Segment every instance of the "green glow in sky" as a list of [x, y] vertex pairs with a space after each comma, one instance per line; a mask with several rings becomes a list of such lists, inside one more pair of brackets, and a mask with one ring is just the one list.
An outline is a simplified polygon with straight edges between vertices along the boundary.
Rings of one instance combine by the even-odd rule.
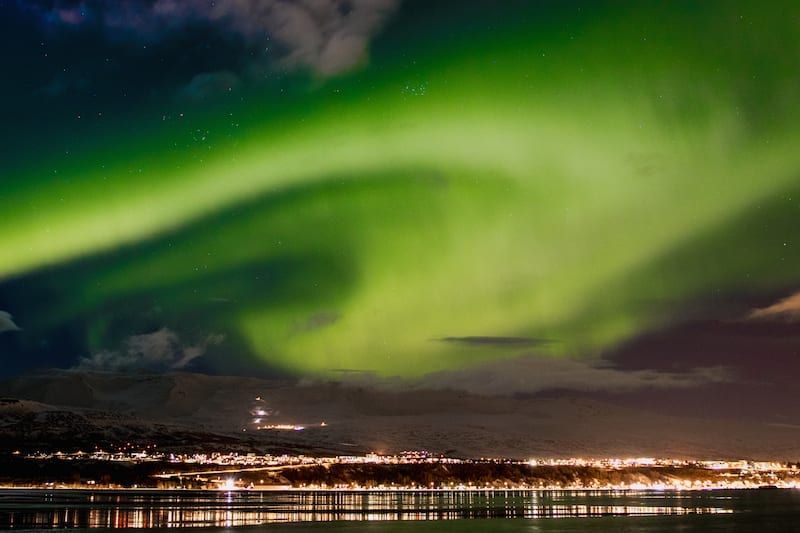
[[[386, 375], [415, 375], [520, 353], [505, 347], [442, 342], [445, 337], [496, 336], [548, 339], [536, 352], [558, 356], [592, 355], [674, 319], [692, 303], [730, 293], [780, 290], [800, 281], [800, 260], [792, 240], [800, 164], [800, 71], [795, 19], [727, 3], [691, 14], [654, 7], [629, 13], [619, 8], [544, 31], [535, 18], [509, 16], [507, 30], [456, 39], [425, 52], [412, 67], [375, 61], [365, 71], [325, 82], [278, 113], [255, 101], [236, 110], [252, 117], [235, 140], [221, 137], [235, 119], [224, 113], [185, 117], [186, 125], [142, 140], [134, 128], [79, 156], [52, 152], [14, 177], [0, 200], [4, 221], [0, 277], [9, 283], [46, 271], [52, 299], [24, 304], [45, 330], [81, 317], [90, 351], [105, 348], [147, 323], [227, 333], [237, 347], [278, 368], [304, 375], [341, 369], [364, 370]], [[174, 144], [202, 123], [188, 148]]]

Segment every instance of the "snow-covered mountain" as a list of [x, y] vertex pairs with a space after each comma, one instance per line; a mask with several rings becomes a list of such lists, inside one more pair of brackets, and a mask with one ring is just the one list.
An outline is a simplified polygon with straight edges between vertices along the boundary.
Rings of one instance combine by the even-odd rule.
[[[151, 441], [163, 446], [199, 446], [307, 453], [359, 453], [365, 451], [395, 452], [410, 449], [423, 449], [463, 456], [507, 456], [511, 457], [636, 455], [797, 459], [800, 455], [800, 428], [787, 425], [772, 425], [750, 420], [712, 420], [660, 415], [581, 396], [518, 397], [484, 396], [455, 391], [386, 389], [326, 382], [306, 383], [184, 373], [157, 375], [127, 375], [65, 371], [53, 371], [15, 378], [0, 384], [0, 428], [3, 446], [39, 445], [63, 440], [89, 446], [95, 439]], [[303, 426], [304, 430], [257, 430], [272, 425]]]

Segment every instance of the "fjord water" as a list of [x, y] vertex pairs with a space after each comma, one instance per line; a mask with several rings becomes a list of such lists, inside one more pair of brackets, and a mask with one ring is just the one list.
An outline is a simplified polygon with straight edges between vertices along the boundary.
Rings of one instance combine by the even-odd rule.
[[679, 529], [683, 531], [749, 531], [755, 528], [770, 531], [791, 531], [793, 527], [800, 528], [800, 490], [763, 490], [675, 491], [556, 491], [332, 492], [270, 491], [266, 492], [158, 491], [0, 490], [0, 530], [46, 531], [58, 528], [87, 529], [131, 528], [156, 530], [180, 528], [201, 528], [206, 531], [253, 530], [265, 529], [284, 532], [315, 532], [352, 531], [368, 533], [433, 532], [526, 531], [530, 532], [613, 531], [647, 532]]

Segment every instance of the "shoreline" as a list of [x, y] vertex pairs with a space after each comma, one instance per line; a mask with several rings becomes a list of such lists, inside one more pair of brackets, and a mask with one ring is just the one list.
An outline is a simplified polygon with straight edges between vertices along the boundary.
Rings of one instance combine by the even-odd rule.
[[415, 488], [411, 487], [383, 488], [332, 488], [310, 487], [269, 487], [222, 489], [194, 488], [115, 487], [96, 487], [92, 486], [72, 487], [11, 486], [7, 485], [0, 485], [0, 491], [73, 492], [141, 492], [164, 493], [170, 492], [219, 494], [240, 493], [349, 493], [357, 494], [374, 493], [478, 493], [511, 492], [531, 493], [540, 492], [582, 492], [627, 493], [650, 492], [660, 493], [671, 492], [700, 492], [730, 490], [734, 491], [755, 490], [800, 490], [800, 483], [796, 484], [772, 484], [744, 486], [740, 485], [719, 485], [696, 487], [662, 486], [597, 487], [581, 486], [549, 487], [538, 488], [528, 487], [506, 487], [502, 488], [486, 487]]

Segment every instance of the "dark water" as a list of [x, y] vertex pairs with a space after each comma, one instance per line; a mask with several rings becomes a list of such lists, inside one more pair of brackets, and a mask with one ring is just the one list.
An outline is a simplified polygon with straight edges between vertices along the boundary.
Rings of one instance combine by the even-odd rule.
[[292, 532], [314, 531], [322, 533], [347, 531], [383, 533], [398, 532], [460, 532], [505, 531], [546, 532], [596, 531], [645, 532], [656, 531], [800, 531], [800, 490], [749, 490], [692, 492], [524, 491], [464, 492], [246, 492], [61, 491], [1, 490], [0, 495], [0, 530], [19, 530], [136, 528], [149, 529], [196, 528], [217, 531], [239, 528]]

